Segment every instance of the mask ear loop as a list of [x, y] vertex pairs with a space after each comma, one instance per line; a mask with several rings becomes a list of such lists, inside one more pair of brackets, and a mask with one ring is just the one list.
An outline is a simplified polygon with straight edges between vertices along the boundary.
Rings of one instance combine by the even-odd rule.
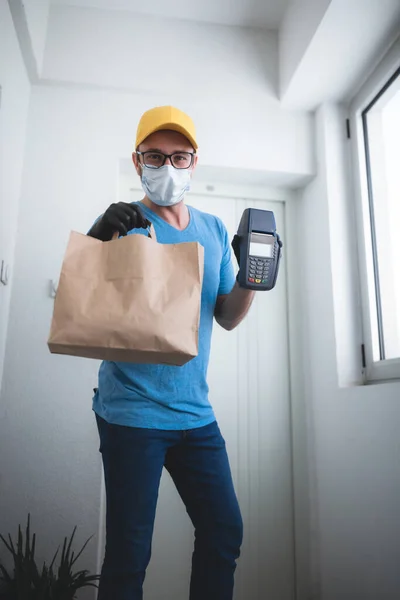
[[139, 168], [140, 166], [141, 172], [143, 175], [143, 165], [141, 161], [140, 156], [138, 153], [138, 152], [137, 148], [135, 151], [137, 158]]
[[[148, 238], [157, 240], [156, 239], [156, 237], [154, 228], [152, 222], [147, 219], [147, 224]], [[137, 148], [136, 151], [135, 151], [138, 158], [138, 165], [139, 165], [141, 169], [141, 173], [143, 174], [143, 165], [140, 160], [139, 156], [137, 153]]]
[[[158, 241], [157, 240], [153, 224], [150, 220], [146, 219], [147, 223], [148, 238], [152, 239], [156, 241]], [[136, 154], [138, 158], [138, 165], [140, 166], [141, 172], [141, 176], [143, 176], [143, 165], [138, 154], [137, 153], [137, 149], [135, 150]]]

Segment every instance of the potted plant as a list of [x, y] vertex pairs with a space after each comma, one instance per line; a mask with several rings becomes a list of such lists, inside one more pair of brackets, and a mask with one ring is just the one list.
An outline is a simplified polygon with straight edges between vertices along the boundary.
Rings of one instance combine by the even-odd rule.
[[0, 540], [12, 557], [13, 563], [13, 571], [8, 570], [0, 561], [0, 600], [73, 600], [76, 596], [77, 590], [84, 587], [97, 587], [96, 583], [99, 579], [99, 575], [90, 575], [88, 570], [75, 570], [74, 565], [85, 549], [91, 538], [88, 539], [77, 554], [72, 550], [72, 546], [76, 530], [76, 526], [69, 539], [65, 537], [63, 543], [59, 562], [57, 567], [56, 562], [60, 547], [58, 548], [49, 566], [44, 562], [41, 568], [38, 567], [35, 558], [36, 535], [31, 536], [30, 525], [30, 515], [28, 515], [25, 538], [19, 525], [17, 539], [14, 543], [9, 533], [7, 539], [0, 534]]

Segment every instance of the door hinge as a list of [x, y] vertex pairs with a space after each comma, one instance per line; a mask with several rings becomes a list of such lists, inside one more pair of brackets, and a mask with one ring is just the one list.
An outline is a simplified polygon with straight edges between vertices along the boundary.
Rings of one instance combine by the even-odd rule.
[[367, 365], [366, 364], [365, 346], [365, 344], [362, 344], [361, 347], [361, 352], [362, 364], [362, 368], [365, 369]]
[[346, 120], [346, 129], [347, 139], [351, 139], [351, 135], [350, 120], [348, 117]]

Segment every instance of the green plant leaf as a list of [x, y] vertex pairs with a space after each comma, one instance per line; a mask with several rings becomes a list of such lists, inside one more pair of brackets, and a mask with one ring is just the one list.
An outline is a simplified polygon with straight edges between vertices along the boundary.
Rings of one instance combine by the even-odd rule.
[[67, 537], [64, 538], [64, 539], [62, 551], [61, 556], [61, 563], [63, 563], [65, 562], [66, 552], [67, 541]]
[[8, 536], [10, 544], [12, 551], [13, 554], [16, 554], [16, 550], [15, 548], [10, 534], [8, 534]]
[[71, 535], [68, 546], [67, 551], [67, 556], [69, 557], [71, 551], [71, 547], [74, 539], [77, 528], [77, 526], [75, 526]]
[[56, 559], [59, 555], [60, 546], [56, 551], [49, 566], [44, 562], [40, 570], [39, 570], [35, 560], [36, 534], [31, 532], [31, 522], [29, 513], [26, 527], [23, 533], [19, 524], [15, 545], [9, 533], [7, 539], [0, 535], [0, 539], [12, 556], [14, 561], [14, 569], [12, 575], [0, 563], [0, 579], [4, 584], [0, 593], [0, 599], [5, 585], [9, 600], [74, 600], [76, 591], [80, 588], [89, 586], [97, 588], [97, 585], [100, 575], [90, 575], [88, 570], [80, 570], [73, 573], [73, 566], [80, 557], [91, 539], [91, 537], [85, 542], [77, 554], [72, 549], [77, 527], [74, 528], [70, 538], [64, 537], [59, 565], [55, 570]]
[[17, 550], [17, 551], [20, 556], [23, 556], [23, 540], [22, 533], [20, 525], [19, 524], [18, 531]]
[[50, 564], [49, 569], [52, 570], [56, 559], [59, 552], [59, 546], [56, 551]]
[[3, 543], [7, 549], [11, 554], [15, 554], [14, 553], [12, 545], [10, 545], [4, 537], [0, 534], [0, 539]]
[[26, 529], [25, 549], [25, 556], [28, 557], [30, 556], [30, 513], [28, 513], [28, 517]]
[[94, 536], [90, 536], [83, 545], [81, 549], [78, 553], [74, 559], [72, 555], [71, 566], [79, 559], [79, 558], [82, 554], [93, 537]]
[[0, 566], [0, 570], [1, 576], [0, 574], [0, 579], [8, 583], [12, 581], [12, 579], [10, 575], [6, 569], [1, 563]]
[[34, 559], [36, 544], [36, 534], [33, 534], [32, 541], [32, 545], [30, 555], [31, 560], [35, 560]]

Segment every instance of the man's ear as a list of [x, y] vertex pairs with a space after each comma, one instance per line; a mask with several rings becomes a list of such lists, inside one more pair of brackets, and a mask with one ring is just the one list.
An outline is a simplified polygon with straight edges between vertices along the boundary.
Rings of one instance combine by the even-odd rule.
[[193, 161], [192, 172], [194, 172], [197, 166], [198, 160], [198, 155], [196, 154], [195, 153]]
[[133, 152], [132, 155], [132, 160], [135, 167], [137, 173], [140, 178], [142, 173], [141, 165], [139, 162], [138, 156], [136, 152]]

